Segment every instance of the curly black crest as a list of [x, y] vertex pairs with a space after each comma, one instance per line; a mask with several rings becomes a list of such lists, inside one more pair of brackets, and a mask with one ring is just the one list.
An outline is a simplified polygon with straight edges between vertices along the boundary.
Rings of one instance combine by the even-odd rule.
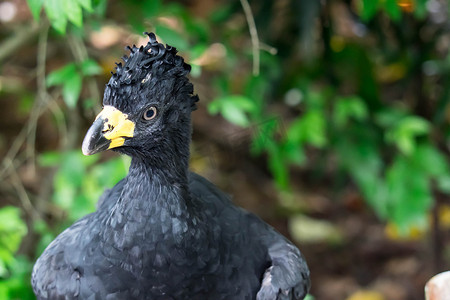
[[184, 62], [183, 58], [177, 54], [176, 48], [168, 45], [165, 46], [157, 41], [156, 36], [152, 33], [144, 32], [149, 38], [148, 43], [144, 46], [137, 47], [134, 44], [133, 47], [127, 46], [127, 48], [130, 52], [129, 56], [124, 55], [122, 59], [124, 63], [116, 63], [115, 74], [113, 71], [109, 82], [106, 87], [104, 98], [104, 104], [116, 104], [115, 98], [122, 98], [123, 103], [123, 96], [134, 97], [139, 94], [144, 95], [151, 93], [157, 83], [166, 80], [177, 79], [178, 82], [174, 88], [179, 91], [181, 90], [190, 94], [190, 106], [191, 110], [195, 110], [198, 99], [197, 95], [192, 95], [193, 91], [193, 86], [186, 77], [189, 73], [191, 69], [190, 65]]

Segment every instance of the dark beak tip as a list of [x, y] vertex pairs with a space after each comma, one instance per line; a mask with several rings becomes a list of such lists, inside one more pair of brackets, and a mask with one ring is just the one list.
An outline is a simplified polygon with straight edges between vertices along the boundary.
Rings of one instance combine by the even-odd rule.
[[88, 156], [92, 155], [93, 153], [88, 149], [84, 147], [84, 144], [82, 147], [82, 151], [83, 155]]
[[89, 156], [90, 155], [94, 154], [94, 149], [92, 149], [91, 144], [93, 137], [91, 136], [86, 135], [84, 139], [81, 147], [83, 155]]
[[89, 129], [83, 141], [81, 149], [83, 154], [87, 156], [92, 155], [105, 150], [110, 146], [111, 141], [104, 137], [101, 131], [103, 127], [103, 120], [99, 118], [92, 125]]

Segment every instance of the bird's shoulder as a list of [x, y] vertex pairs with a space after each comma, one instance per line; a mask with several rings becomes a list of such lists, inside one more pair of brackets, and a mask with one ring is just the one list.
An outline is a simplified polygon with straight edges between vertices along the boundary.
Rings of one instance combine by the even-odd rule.
[[[205, 178], [195, 173], [191, 172], [189, 178], [189, 187], [191, 194], [191, 204], [197, 212], [202, 212], [208, 225], [215, 224], [220, 227], [223, 235], [235, 235], [238, 239], [240, 235], [253, 232], [258, 232], [266, 230], [264, 222], [259, 217], [244, 209], [235, 205], [232, 200], [231, 196], [221, 190]], [[257, 242], [256, 235], [251, 235], [247, 237], [247, 242]]]
[[[201, 206], [206, 206], [208, 211], [214, 211], [214, 220], [220, 228], [221, 238], [225, 241], [222, 245], [226, 252], [242, 255], [234, 257], [233, 263], [241, 264], [248, 264], [253, 261], [255, 265], [264, 266], [264, 260], [267, 264], [262, 270], [260, 275], [263, 280], [257, 295], [257, 300], [278, 299], [303, 299], [310, 287], [309, 270], [305, 260], [298, 248], [271, 226], [252, 213], [236, 206], [232, 202], [230, 196], [223, 192], [206, 179], [195, 173], [190, 174], [190, 190]], [[246, 257], [249, 253], [253, 254]]]

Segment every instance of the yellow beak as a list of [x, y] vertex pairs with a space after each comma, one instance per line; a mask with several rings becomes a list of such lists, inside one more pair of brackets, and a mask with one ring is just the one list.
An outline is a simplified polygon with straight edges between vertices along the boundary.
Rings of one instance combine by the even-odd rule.
[[83, 155], [91, 155], [106, 150], [122, 146], [125, 142], [125, 138], [129, 138], [133, 137], [135, 127], [135, 123], [128, 119], [128, 115], [123, 113], [114, 107], [112, 106], [105, 106], [103, 110], [99, 113], [91, 127], [89, 129], [83, 141], [82, 148]]

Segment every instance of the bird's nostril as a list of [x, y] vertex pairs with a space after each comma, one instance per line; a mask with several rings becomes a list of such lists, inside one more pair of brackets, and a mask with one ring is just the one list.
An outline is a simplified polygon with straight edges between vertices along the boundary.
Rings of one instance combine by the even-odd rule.
[[114, 126], [110, 124], [107, 124], [107, 128], [105, 125], [105, 127], [102, 131], [102, 133], [105, 133], [110, 132], [114, 130]]

